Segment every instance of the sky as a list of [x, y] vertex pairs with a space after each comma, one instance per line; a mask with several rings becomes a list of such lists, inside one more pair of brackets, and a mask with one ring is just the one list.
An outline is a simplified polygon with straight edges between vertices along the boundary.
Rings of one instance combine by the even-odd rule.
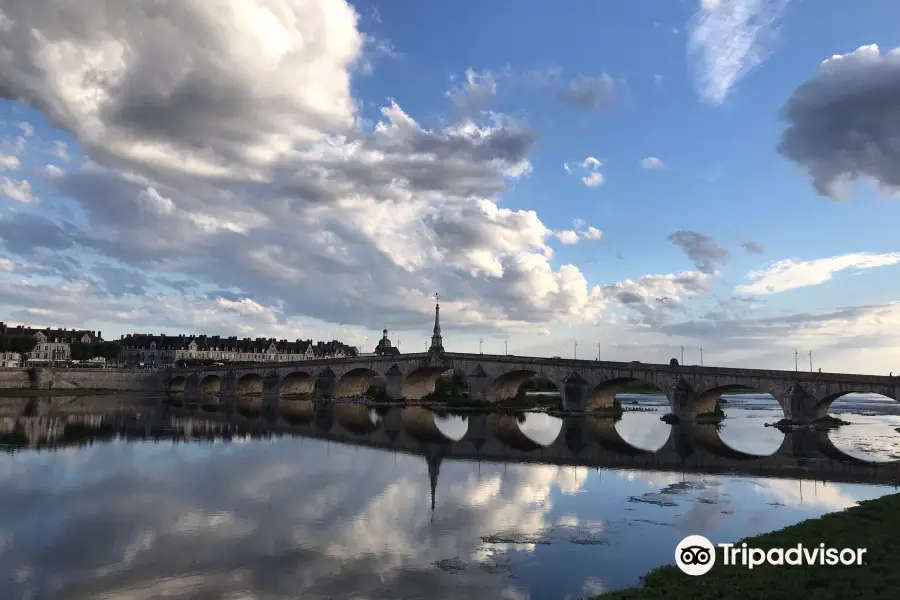
[[8, 323], [98, 329], [107, 340], [132, 332], [338, 339], [371, 351], [385, 326], [403, 352], [423, 351], [431, 334], [435, 293], [440, 293], [444, 346], [449, 351], [665, 362], [672, 357], [709, 365], [795, 369], [869, 373], [900, 372], [900, 50], [900, 4], [873, 0], [677, 0], [453, 3], [323, 0], [46, 1], [0, 4], [0, 318]]

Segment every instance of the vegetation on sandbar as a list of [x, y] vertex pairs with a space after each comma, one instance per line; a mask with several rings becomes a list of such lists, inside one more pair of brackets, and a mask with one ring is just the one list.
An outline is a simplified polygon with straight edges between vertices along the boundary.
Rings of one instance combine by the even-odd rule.
[[862, 565], [849, 566], [765, 565], [753, 568], [725, 566], [718, 561], [708, 574], [693, 577], [684, 574], [673, 564], [655, 569], [643, 578], [643, 585], [594, 596], [592, 600], [664, 599], [669, 600], [709, 600], [725, 598], [739, 598], [749, 600], [793, 600], [797, 598], [840, 600], [847, 598], [862, 600], [895, 598], [900, 585], [900, 571], [896, 567], [896, 558], [900, 553], [900, 537], [896, 533], [900, 524], [900, 493], [861, 502], [858, 506], [810, 520], [776, 531], [736, 542], [737, 547], [744, 541], [750, 547], [763, 549], [796, 547], [798, 543], [809, 549], [818, 548], [820, 543], [831, 548], [867, 548]]

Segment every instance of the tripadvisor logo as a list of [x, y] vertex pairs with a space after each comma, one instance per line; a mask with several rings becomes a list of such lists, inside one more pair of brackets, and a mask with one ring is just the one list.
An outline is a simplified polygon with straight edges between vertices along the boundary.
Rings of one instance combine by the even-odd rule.
[[[742, 566], [749, 569], [766, 564], [775, 566], [790, 565], [818, 565], [822, 566], [851, 565], [863, 565], [863, 556], [867, 550], [863, 548], [827, 548], [823, 542], [813, 547], [805, 547], [801, 544], [787, 548], [773, 548], [766, 550], [759, 548], [748, 547], [747, 542], [737, 546], [731, 543], [717, 544], [721, 551], [722, 564], [726, 566]], [[702, 575], [710, 571], [716, 562], [717, 556], [716, 547], [704, 536], [692, 535], [683, 539], [675, 548], [675, 562], [681, 571], [692, 576]]]

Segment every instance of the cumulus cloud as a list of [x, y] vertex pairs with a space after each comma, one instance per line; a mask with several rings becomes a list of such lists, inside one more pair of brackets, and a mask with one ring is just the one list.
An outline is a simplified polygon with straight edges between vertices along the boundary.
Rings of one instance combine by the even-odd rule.
[[696, 86], [702, 101], [717, 105], [723, 102], [734, 85], [768, 58], [779, 20], [790, 0], [701, 0], [697, 11], [689, 25], [688, 57], [695, 72]]
[[728, 250], [718, 244], [710, 237], [704, 234], [688, 230], [677, 230], [669, 235], [668, 239], [688, 256], [702, 273], [711, 274], [715, 272], [717, 265], [724, 264], [729, 258], [730, 254]]
[[[509, 181], [528, 174], [535, 136], [526, 122], [491, 112], [438, 129], [425, 128], [394, 101], [387, 102], [374, 126], [361, 117], [349, 83], [366, 45], [355, 11], [345, 2], [321, 0], [228, 2], [214, 8], [200, 2], [166, 3], [149, 12], [136, 3], [70, 3], [59, 0], [34, 11], [27, 3], [3, 8], [9, 29], [0, 41], [0, 94], [30, 103], [73, 137], [92, 160], [72, 171], [54, 170], [48, 181], [58, 193], [73, 199], [85, 215], [76, 225], [60, 215], [8, 215], [0, 219], [0, 235], [7, 250], [29, 258], [32, 269], [44, 268], [50, 257], [32, 258], [27, 241], [41, 231], [53, 233], [41, 243], [58, 251], [95, 253], [119, 270], [103, 274], [109, 280], [131, 273], [166, 272], [167, 281], [192, 281], [198, 290], [232, 290], [276, 311], [280, 323], [303, 317], [368, 326], [388, 319], [398, 327], [420, 327], [430, 309], [429, 295], [438, 289], [447, 300], [448, 318], [458, 324], [499, 327], [592, 321], [603, 306], [598, 287], [591, 287], [575, 265], [552, 266], [548, 241], [553, 235], [535, 212], [498, 207]], [[4, 185], [24, 199], [37, 200], [25, 183], [9, 181]], [[593, 160], [585, 184], [603, 181]], [[114, 289], [152, 289], [123, 283]]]
[[0, 257], [0, 271], [12, 272], [14, 269], [14, 264], [11, 259], [5, 258]]
[[661, 159], [654, 157], [649, 157], [642, 160], [641, 163], [642, 168], [647, 169], [661, 169], [666, 167], [665, 163]]
[[775, 262], [765, 269], [749, 273], [746, 278], [753, 282], [739, 286], [735, 290], [740, 293], [753, 294], [772, 294], [794, 289], [821, 284], [832, 279], [834, 274], [840, 271], [853, 268], [862, 270], [892, 265], [900, 263], [900, 253], [875, 254], [869, 253], [854, 253], [807, 261], [799, 261], [788, 259]]
[[568, 245], [576, 244], [580, 240], [579, 236], [577, 232], [572, 230], [563, 230], [555, 233], [555, 234], [561, 243]]
[[598, 76], [588, 76], [582, 75], [568, 83], [559, 96], [560, 102], [579, 108], [589, 110], [600, 110], [608, 108], [615, 102], [617, 90], [616, 81], [609, 75], [605, 73]]
[[900, 49], [882, 54], [877, 45], [868, 45], [843, 55], [836, 55], [823, 62], [817, 72], [794, 91], [782, 110], [787, 126], [780, 139], [777, 150], [806, 171], [819, 194], [839, 201], [846, 196], [845, 183], [860, 179], [873, 181], [884, 195], [895, 195], [900, 189], [900, 123], [897, 116], [897, 99], [900, 94]]

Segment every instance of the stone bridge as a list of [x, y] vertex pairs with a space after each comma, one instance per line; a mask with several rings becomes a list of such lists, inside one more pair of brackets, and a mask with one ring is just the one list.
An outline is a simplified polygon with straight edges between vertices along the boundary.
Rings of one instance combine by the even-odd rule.
[[900, 462], [876, 463], [854, 458], [836, 449], [825, 432], [800, 432], [788, 435], [775, 453], [769, 456], [752, 455], [731, 448], [719, 438], [715, 426], [684, 423], [673, 426], [668, 441], [656, 452], [635, 448], [620, 436], [612, 419], [581, 415], [566, 417], [555, 440], [544, 446], [523, 434], [514, 415], [472, 413], [467, 417], [468, 429], [458, 441], [447, 437], [437, 425], [434, 413], [421, 407], [392, 408], [380, 413], [360, 404], [305, 401], [292, 403], [292, 409], [276, 420], [171, 408], [147, 412], [69, 415], [61, 417], [24, 417], [0, 419], [0, 438], [15, 434], [20, 446], [36, 447], [88, 443], [96, 437], [138, 439], [230, 440], [235, 435], [266, 437], [281, 435], [300, 436], [423, 456], [427, 459], [539, 464], [637, 470], [706, 473], [843, 482], [900, 484]]
[[392, 399], [419, 400], [434, 392], [438, 377], [451, 370], [467, 379], [470, 399], [490, 403], [511, 399], [526, 380], [536, 376], [547, 378], [557, 386], [566, 410], [578, 412], [611, 407], [617, 393], [633, 382], [643, 382], [659, 389], [669, 400], [673, 412], [683, 418], [713, 411], [719, 396], [742, 390], [771, 394], [783, 408], [786, 418], [798, 421], [808, 421], [825, 415], [833, 402], [847, 393], [877, 393], [893, 399], [900, 399], [900, 379], [882, 376], [691, 366], [684, 366], [476, 354], [449, 353], [441, 352], [302, 361], [293, 363], [251, 364], [193, 369], [171, 369], [163, 372], [166, 389], [189, 398], [204, 398], [230, 402], [241, 396], [260, 397], [268, 405], [275, 405], [284, 397], [312, 395], [318, 398], [359, 396], [365, 394], [376, 377], [384, 380], [387, 396]]

